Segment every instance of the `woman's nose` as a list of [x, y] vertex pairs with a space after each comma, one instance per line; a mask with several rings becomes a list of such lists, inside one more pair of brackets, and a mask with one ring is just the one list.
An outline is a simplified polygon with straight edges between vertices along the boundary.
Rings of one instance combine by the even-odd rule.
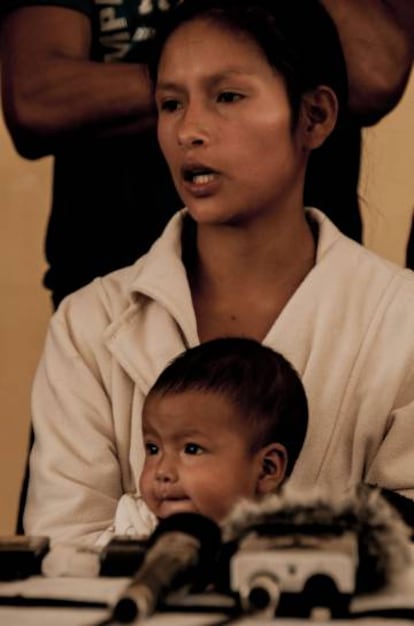
[[178, 144], [184, 147], [190, 147], [201, 146], [207, 143], [209, 136], [205, 119], [205, 116], [199, 107], [188, 107], [182, 118], [178, 132]]

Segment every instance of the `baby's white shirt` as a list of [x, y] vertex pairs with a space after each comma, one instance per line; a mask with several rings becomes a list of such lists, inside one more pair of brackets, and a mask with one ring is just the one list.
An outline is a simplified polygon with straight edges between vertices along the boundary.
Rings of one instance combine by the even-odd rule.
[[95, 545], [103, 546], [116, 536], [120, 535], [141, 538], [147, 538], [154, 530], [158, 522], [156, 516], [152, 513], [139, 495], [130, 493], [125, 493], [120, 499], [116, 509], [114, 521], [100, 536]]

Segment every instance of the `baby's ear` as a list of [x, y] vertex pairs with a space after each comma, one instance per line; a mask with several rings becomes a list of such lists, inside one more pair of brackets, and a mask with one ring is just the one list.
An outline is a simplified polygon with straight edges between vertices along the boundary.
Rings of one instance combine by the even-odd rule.
[[256, 493], [262, 495], [276, 491], [284, 479], [286, 474], [288, 455], [285, 446], [279, 443], [271, 443], [261, 449], [259, 453], [261, 465], [261, 471], [258, 477], [256, 487]]
[[306, 147], [310, 150], [320, 147], [335, 128], [338, 115], [338, 100], [333, 90], [329, 87], [321, 85], [310, 91], [306, 92], [302, 98], [301, 113], [301, 123], [303, 126], [304, 142]]

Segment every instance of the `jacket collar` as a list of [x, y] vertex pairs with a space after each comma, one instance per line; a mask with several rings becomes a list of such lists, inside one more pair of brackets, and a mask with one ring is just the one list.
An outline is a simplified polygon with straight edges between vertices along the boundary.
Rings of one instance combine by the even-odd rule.
[[[199, 343], [196, 320], [186, 271], [182, 259], [182, 250], [181, 237], [186, 210], [183, 209], [173, 216], [162, 235], [153, 245], [149, 252], [138, 260], [133, 267], [133, 278], [128, 288], [129, 306], [106, 330], [105, 337], [107, 346], [132, 379], [146, 392], [167, 363], [185, 349]], [[315, 224], [318, 235], [316, 265], [323, 264], [324, 258], [341, 235], [336, 228], [324, 214], [317, 210], [306, 208], [308, 216]], [[276, 337], [280, 340], [280, 332], [283, 327], [283, 321], [294, 306], [298, 296], [295, 294], [269, 332], [264, 343], [273, 343]], [[298, 292], [306, 291], [306, 287], [300, 286]], [[315, 272], [315, 268], [309, 274], [310, 279]]]
[[109, 325], [105, 333], [106, 345], [132, 379], [146, 392], [167, 363], [185, 349], [199, 343], [196, 321], [187, 275], [182, 259], [181, 235], [186, 211], [182, 210], [173, 216], [160, 238], [154, 243], [149, 252], [138, 260], [133, 267], [133, 279], [127, 288], [129, 296], [129, 304], [125, 311]]

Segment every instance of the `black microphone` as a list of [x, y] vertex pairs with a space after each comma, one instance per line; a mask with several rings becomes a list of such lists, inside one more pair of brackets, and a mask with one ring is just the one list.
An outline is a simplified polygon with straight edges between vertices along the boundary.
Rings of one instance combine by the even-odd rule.
[[148, 548], [143, 561], [132, 581], [114, 607], [113, 618], [120, 622], [124, 623], [152, 615], [165, 594], [195, 580], [206, 580], [221, 546], [221, 534], [218, 525], [212, 520], [200, 514], [194, 513], [177, 513], [161, 521], [148, 541]]

